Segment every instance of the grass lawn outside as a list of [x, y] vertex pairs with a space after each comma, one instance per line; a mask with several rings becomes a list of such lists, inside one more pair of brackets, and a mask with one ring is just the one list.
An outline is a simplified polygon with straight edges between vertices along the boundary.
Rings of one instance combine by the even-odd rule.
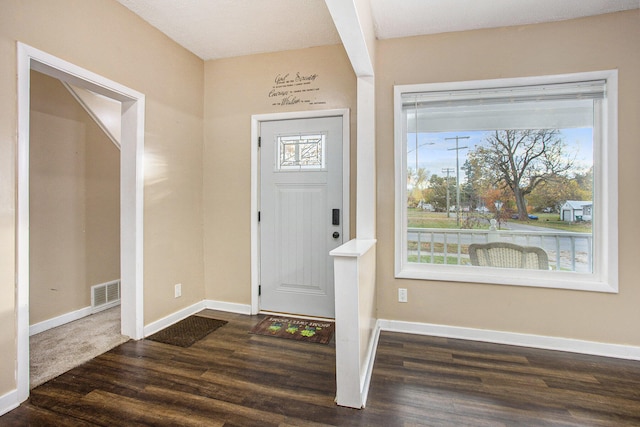
[[[552, 213], [539, 213], [541, 214], [534, 214], [540, 218], [536, 221], [527, 221], [528, 224], [571, 232], [582, 233], [592, 233], [592, 225], [591, 221], [572, 222], [568, 222], [560, 220], [559, 215]], [[522, 222], [524, 221], [510, 220], [516, 222]]]
[[[446, 212], [429, 212], [414, 208], [407, 208], [408, 228], [439, 228], [448, 229], [465, 228], [488, 229], [491, 216], [484, 214], [476, 214], [462, 213], [460, 219], [461, 227], [457, 227], [456, 222], [456, 213], [451, 211], [448, 218]], [[475, 225], [471, 227], [464, 226], [471, 223]], [[474, 224], [477, 222], [481, 224]]]
[[[414, 208], [407, 208], [408, 228], [432, 228], [455, 229], [461, 228], [470, 229], [489, 229], [489, 220], [495, 216], [492, 214], [484, 214], [465, 212], [461, 213], [460, 222], [461, 226], [457, 228], [456, 221], [456, 216], [455, 212], [451, 212], [448, 218], [446, 212], [429, 212]], [[550, 213], [534, 213], [540, 219], [523, 221], [515, 219], [501, 220], [501, 225], [508, 223], [518, 223], [578, 233], [592, 233], [592, 223], [585, 221], [572, 223], [561, 221], [558, 214]]]

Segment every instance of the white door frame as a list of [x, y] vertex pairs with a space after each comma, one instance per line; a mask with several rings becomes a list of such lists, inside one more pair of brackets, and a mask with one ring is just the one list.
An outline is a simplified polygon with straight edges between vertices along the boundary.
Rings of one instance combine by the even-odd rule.
[[252, 115], [251, 120], [251, 314], [256, 314], [260, 311], [259, 300], [260, 256], [259, 250], [260, 240], [258, 220], [259, 200], [259, 159], [258, 140], [261, 122], [272, 121], [311, 118], [342, 117], [343, 167], [343, 236], [345, 236], [345, 242], [349, 240], [350, 232], [350, 211], [349, 207], [350, 195], [350, 140], [349, 109], [331, 109], [329, 110], [320, 110]]
[[121, 201], [121, 253], [120, 258], [121, 280], [121, 332], [134, 339], [143, 339], [143, 186], [144, 182], [143, 165], [145, 95], [25, 44], [17, 42], [18, 83], [17, 214], [16, 236], [17, 336], [17, 395], [19, 404], [29, 397], [29, 204], [29, 133], [30, 111], [30, 71], [33, 70], [122, 102], [121, 173], [120, 195]]

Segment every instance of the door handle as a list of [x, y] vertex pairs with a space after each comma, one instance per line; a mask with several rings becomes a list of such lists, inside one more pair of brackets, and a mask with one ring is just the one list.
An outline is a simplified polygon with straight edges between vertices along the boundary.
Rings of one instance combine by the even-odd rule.
[[332, 225], [340, 225], [340, 209], [332, 209]]
[[340, 233], [336, 231], [334, 232], [333, 232], [332, 236], [334, 239], [338, 239], [340, 237]]

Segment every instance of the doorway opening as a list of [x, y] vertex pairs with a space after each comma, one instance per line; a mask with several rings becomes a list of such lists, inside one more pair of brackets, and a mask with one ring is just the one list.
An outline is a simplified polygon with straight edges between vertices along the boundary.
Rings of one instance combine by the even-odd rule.
[[333, 317], [335, 303], [333, 289], [333, 262], [328, 255], [330, 250], [350, 237], [349, 181], [350, 138], [348, 109], [252, 115], [252, 209], [253, 215], [251, 232], [252, 276], [252, 314], [262, 311], [321, 317]]
[[120, 333], [120, 141], [121, 103], [61, 82], [31, 69], [30, 94], [30, 136], [29, 140], [30, 174], [30, 210], [29, 214], [30, 244], [29, 316], [30, 330], [30, 390], [79, 364], [89, 360], [129, 339]]
[[134, 339], [143, 338], [143, 301], [142, 297], [143, 277], [143, 169], [144, 125], [144, 95], [94, 73], [22, 43], [18, 43], [18, 157], [17, 178], [18, 186], [16, 250], [17, 258], [16, 280], [17, 286], [17, 393], [19, 402], [26, 400], [29, 394], [29, 316], [30, 264], [29, 207], [30, 185], [29, 180], [30, 82], [32, 70], [121, 103], [120, 198], [120, 267], [121, 289], [121, 333]]

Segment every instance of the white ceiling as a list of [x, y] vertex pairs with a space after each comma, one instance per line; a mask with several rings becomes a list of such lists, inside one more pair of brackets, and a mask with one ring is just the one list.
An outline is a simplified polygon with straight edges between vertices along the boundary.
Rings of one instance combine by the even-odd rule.
[[[336, 44], [341, 42], [331, 17], [323, 0], [117, 0], [181, 45], [205, 60]], [[372, 14], [377, 38], [382, 39], [476, 29], [556, 21], [632, 9], [640, 9], [640, 0], [370, 0]]]

